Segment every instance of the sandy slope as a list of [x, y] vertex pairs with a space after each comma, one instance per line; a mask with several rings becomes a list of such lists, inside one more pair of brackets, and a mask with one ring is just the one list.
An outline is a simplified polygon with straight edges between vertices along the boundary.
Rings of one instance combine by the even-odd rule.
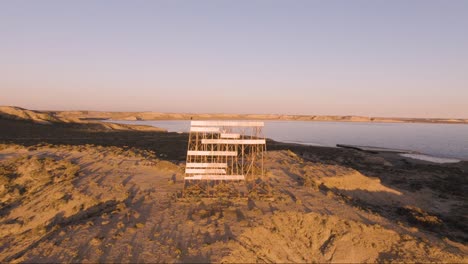
[[46, 113], [39, 111], [35, 111], [24, 109], [19, 107], [5, 106], [0, 106], [0, 116], [19, 119], [27, 120], [31, 120], [35, 122], [46, 124], [50, 124], [50, 122], [56, 122], [60, 121], [59, 119], [47, 113]]
[[329, 262], [340, 263], [363, 263], [392, 260], [402, 262], [412, 262], [416, 261], [429, 262], [458, 262], [463, 259], [447, 253], [441, 247], [433, 246], [419, 238], [409, 235], [402, 235], [394, 231], [384, 228], [378, 224], [368, 225], [358, 221], [344, 220], [336, 216], [329, 216], [316, 213], [280, 212], [264, 218], [261, 224], [242, 233], [234, 244], [232, 253], [222, 261], [231, 262], [244, 262], [249, 263], [253, 261], [260, 262], [288, 263], [292, 262], [299, 263], [312, 262], [325, 263]]
[[[443, 210], [430, 206], [430, 201], [443, 201], [425, 190], [413, 192], [385, 185], [378, 179], [367, 176], [354, 169], [340, 165], [306, 160], [289, 151], [269, 151], [265, 163], [272, 186], [272, 199], [207, 199], [195, 198], [179, 199], [175, 196], [182, 188], [183, 165], [157, 159], [153, 152], [87, 145], [77, 146], [59, 146], [47, 145], [28, 147], [10, 144], [0, 146], [0, 261], [51, 262], [242, 262], [374, 262], [378, 261], [467, 262], [467, 247], [423, 226], [437, 223], [434, 215], [450, 207], [457, 208], [459, 201], [445, 204]], [[420, 222], [412, 224], [393, 212], [395, 208], [408, 208], [408, 214], [420, 209]]]

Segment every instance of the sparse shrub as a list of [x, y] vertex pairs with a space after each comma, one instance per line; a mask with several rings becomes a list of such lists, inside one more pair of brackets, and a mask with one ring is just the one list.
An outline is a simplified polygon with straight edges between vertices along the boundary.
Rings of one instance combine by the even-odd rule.
[[397, 213], [401, 215], [406, 216], [408, 222], [426, 227], [432, 228], [441, 226], [442, 222], [437, 216], [431, 215], [425, 211], [417, 207], [409, 206], [404, 206], [406, 207], [401, 207], [397, 209]]

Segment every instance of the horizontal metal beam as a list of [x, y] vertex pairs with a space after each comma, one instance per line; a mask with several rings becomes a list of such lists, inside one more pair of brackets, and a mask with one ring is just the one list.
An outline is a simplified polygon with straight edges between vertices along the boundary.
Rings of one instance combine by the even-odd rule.
[[226, 174], [226, 170], [224, 169], [186, 169], [185, 172], [187, 174], [215, 174], [217, 173], [222, 174]]
[[191, 121], [191, 126], [215, 126], [213, 127], [220, 126], [224, 126], [243, 127], [262, 127], [264, 126], [264, 122], [250, 121]]
[[188, 180], [245, 180], [245, 176], [243, 175], [193, 175], [195, 176], [186, 177], [183, 179]]
[[237, 152], [235, 151], [190, 151], [191, 150], [187, 151], [187, 153], [188, 156], [237, 156]]
[[227, 168], [227, 164], [225, 163], [187, 163], [186, 166], [188, 168]]
[[220, 136], [220, 138], [238, 139], [240, 138], [240, 134], [228, 133], [221, 133]]
[[220, 132], [220, 128], [216, 127], [191, 127], [190, 130], [190, 132], [212, 132], [217, 133], [215, 132]]
[[264, 139], [202, 139], [202, 144], [234, 144], [241, 145], [239, 144], [250, 145], [248, 144], [253, 145], [266, 144], [266, 140]]

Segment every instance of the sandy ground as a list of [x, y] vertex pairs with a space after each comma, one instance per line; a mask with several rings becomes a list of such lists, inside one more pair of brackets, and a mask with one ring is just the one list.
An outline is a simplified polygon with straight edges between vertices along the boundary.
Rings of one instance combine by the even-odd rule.
[[[268, 151], [265, 165], [272, 196], [264, 198], [178, 198], [183, 186], [183, 161], [162, 160], [158, 154], [147, 150], [89, 145], [53, 145], [47, 144], [27, 146], [3, 143], [0, 147], [0, 261], [5, 262], [330, 262], [467, 262], [466, 230], [446, 220], [466, 216], [466, 197], [456, 192], [441, 197], [437, 188], [408, 188], [410, 184], [375, 176], [346, 164], [346, 159], [335, 162], [320, 160], [325, 154], [302, 153], [284, 150]], [[362, 159], [364, 164], [387, 170], [396, 170], [397, 161], [383, 157], [357, 153], [353, 160]], [[420, 175], [406, 175], [409, 180]]]
[[468, 186], [468, 162], [439, 164], [402, 157], [395, 154], [373, 154], [354, 150], [304, 146], [269, 141], [265, 162], [266, 178], [258, 185], [269, 191], [269, 195], [260, 198], [249, 182], [250, 194], [243, 198], [228, 198], [220, 191], [218, 198], [181, 197], [187, 135], [162, 132], [152, 128], [113, 125], [79, 119], [85, 116], [97, 119], [102, 112], [88, 112], [54, 113], [2, 107], [0, 118], [0, 262], [7, 262], [219, 262], [431, 262], [468, 263], [468, 200], [466, 194]]

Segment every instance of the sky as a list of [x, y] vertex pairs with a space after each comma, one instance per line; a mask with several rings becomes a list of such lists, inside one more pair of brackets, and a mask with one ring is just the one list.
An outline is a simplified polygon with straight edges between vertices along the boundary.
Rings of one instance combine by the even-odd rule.
[[0, 105], [14, 105], [30, 109], [51, 110], [153, 111], [160, 112], [294, 114], [317, 115], [352, 115], [394, 117], [436, 117], [468, 118], [468, 1], [394, 0], [342, 1], [272, 1], [119, 1], [115, 0], [49, 1], [0, 0]]

